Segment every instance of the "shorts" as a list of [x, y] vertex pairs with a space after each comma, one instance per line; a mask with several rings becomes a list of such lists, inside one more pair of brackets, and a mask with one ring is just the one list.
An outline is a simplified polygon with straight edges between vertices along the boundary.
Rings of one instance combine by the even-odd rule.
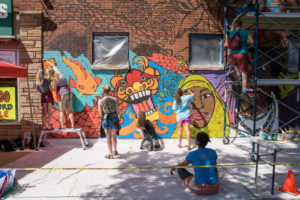
[[102, 123], [101, 124], [103, 129], [109, 128], [109, 127], [113, 129], [115, 129], [115, 124], [118, 120], [118, 117], [116, 117], [112, 118], [102, 119]]
[[199, 184], [195, 182], [194, 176], [188, 176], [184, 181], [185, 185], [189, 188], [190, 191], [198, 195], [210, 195], [218, 193], [219, 185], [219, 183], [215, 184]]
[[241, 72], [248, 72], [248, 55], [246, 54], [232, 54], [231, 53], [230, 58], [232, 62], [235, 66], [239, 66], [238, 67]]
[[191, 116], [190, 116], [185, 119], [177, 122], [180, 124], [191, 124]]
[[51, 90], [48, 90], [48, 92], [44, 93], [41, 94], [41, 102], [42, 104], [45, 103], [51, 102], [52, 105], [54, 105], [54, 101], [53, 96]]
[[72, 93], [69, 93], [60, 95], [61, 97], [61, 98], [59, 102], [59, 109], [60, 111], [64, 111], [66, 110], [70, 112], [72, 111]]

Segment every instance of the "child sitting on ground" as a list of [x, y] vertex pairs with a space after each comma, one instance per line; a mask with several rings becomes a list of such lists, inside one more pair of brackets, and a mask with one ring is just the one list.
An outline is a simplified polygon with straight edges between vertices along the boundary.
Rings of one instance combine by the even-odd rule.
[[[190, 191], [199, 195], [203, 195], [216, 194], [218, 191], [219, 186], [218, 179], [218, 172], [216, 167], [214, 167], [216, 165], [217, 155], [215, 150], [211, 149], [205, 147], [210, 140], [208, 134], [203, 132], [199, 132], [196, 137], [195, 143], [198, 147], [198, 149], [189, 153], [186, 157], [186, 159], [177, 165], [171, 168], [170, 172], [173, 176], [175, 170], [177, 170], [179, 177], [183, 180], [185, 185], [190, 189]], [[211, 165], [212, 167], [206, 167], [194, 168], [195, 174], [194, 175], [184, 168], [180, 168], [176, 169], [175, 167], [180, 166], [188, 166], [190, 162], [194, 166], [202, 166]]]
[[140, 149], [147, 149], [151, 151], [154, 150], [159, 150], [160, 146], [159, 141], [152, 124], [151, 121], [147, 120], [146, 121], [146, 117], [145, 112], [140, 112], [138, 115], [137, 129], [144, 137], [141, 144]]

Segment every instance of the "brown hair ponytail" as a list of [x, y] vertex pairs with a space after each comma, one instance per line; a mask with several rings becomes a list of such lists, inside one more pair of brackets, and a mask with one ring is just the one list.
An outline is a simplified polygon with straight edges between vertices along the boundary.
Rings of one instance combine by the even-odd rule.
[[179, 105], [181, 101], [180, 97], [183, 95], [183, 92], [181, 88], [178, 88], [175, 95], [175, 100], [177, 105]]

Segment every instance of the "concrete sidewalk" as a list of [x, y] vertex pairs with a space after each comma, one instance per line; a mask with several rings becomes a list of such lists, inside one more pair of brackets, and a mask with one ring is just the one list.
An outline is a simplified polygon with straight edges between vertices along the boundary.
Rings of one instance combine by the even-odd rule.
[[[197, 196], [187, 190], [181, 180], [177, 176], [170, 176], [169, 169], [109, 170], [58, 170], [46, 171], [42, 170], [32, 171], [17, 171], [16, 178], [21, 186], [6, 199], [84, 199], [88, 200], [96, 199], [201, 199], [299, 199], [300, 195], [296, 196], [278, 191], [278, 187], [283, 186], [288, 169], [293, 170], [296, 184], [300, 185], [300, 166], [276, 166], [275, 195], [270, 194], [271, 189], [272, 167], [267, 165], [259, 165], [258, 182], [254, 184], [255, 168], [253, 164], [248, 166], [219, 167], [220, 183], [220, 189], [218, 195], [204, 196]], [[106, 139], [92, 139], [88, 140], [91, 145], [87, 150], [83, 150], [78, 139], [48, 139], [46, 146], [37, 152], [33, 152], [2, 167], [29, 167], [62, 168], [116, 168], [139, 167], [165, 167], [174, 165], [183, 160], [188, 152], [185, 148], [177, 149], [177, 139], [163, 139], [164, 149], [156, 152], [140, 151], [139, 147], [141, 140], [135, 139], [119, 139], [118, 144], [120, 156], [115, 159], [107, 159], [103, 157], [107, 154]], [[215, 149], [218, 154], [218, 164], [237, 164], [254, 163], [250, 161], [250, 154], [252, 146], [248, 138], [238, 138], [232, 143], [224, 145], [221, 138], [214, 138], [207, 147]], [[277, 163], [300, 163], [299, 149], [280, 150], [277, 159]], [[267, 156], [266, 160], [271, 162], [271, 157]], [[187, 144], [184, 139], [183, 144]]]

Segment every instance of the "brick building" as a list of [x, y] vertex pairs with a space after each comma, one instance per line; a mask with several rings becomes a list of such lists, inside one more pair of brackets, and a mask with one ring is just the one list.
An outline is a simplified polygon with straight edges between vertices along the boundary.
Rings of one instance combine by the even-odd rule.
[[[30, 1], [31, 3], [20, 1], [12, 1], [14, 2], [3, 0], [5, 1], [0, 1], [1, 9], [0, 46], [1, 60], [28, 68], [29, 92], [27, 85], [27, 79], [23, 78], [19, 79], [0, 79], [0, 85], [3, 92], [8, 88], [14, 87], [17, 90], [9, 95], [15, 99], [16, 114], [9, 120], [0, 118], [0, 138], [15, 138], [23, 135], [24, 132], [28, 131], [32, 131], [32, 127], [30, 111], [29, 93], [32, 101], [33, 122], [38, 129], [41, 122], [40, 98], [34, 87], [35, 77], [37, 71], [41, 69], [42, 47], [42, 13], [40, 1]], [[9, 23], [3, 26], [3, 20], [8, 19]]]
[[[34, 76], [38, 69], [51, 67], [47, 62], [56, 63], [58, 69], [66, 76], [73, 94], [73, 105], [76, 127], [82, 128], [88, 137], [99, 137], [100, 124], [101, 120], [97, 112], [97, 101], [103, 97], [101, 87], [106, 84], [110, 85], [113, 90], [113, 95], [119, 99], [122, 114], [120, 138], [138, 138], [142, 137], [140, 133], [136, 131], [136, 115], [143, 110], [155, 126], [156, 132], [162, 137], [177, 137], [176, 114], [171, 108], [177, 87], [190, 88], [195, 94], [195, 101], [192, 107], [192, 123], [191, 130], [193, 135], [200, 131], [207, 131], [211, 137], [223, 137], [224, 116], [226, 116], [226, 123], [234, 118], [234, 113], [230, 111], [224, 115], [224, 98], [223, 13], [224, 8], [223, 1], [213, 0], [190, 1], [184, 0], [169, 0], [165, 1], [155, 0], [66, 0], [62, 1], [54, 0], [31, 0], [25, 1], [13, 0], [13, 38], [1, 37], [0, 44], [0, 50], [11, 49], [18, 51], [18, 65], [28, 67], [35, 127], [41, 128], [41, 110], [39, 93], [35, 91], [34, 82]], [[0, 136], [14, 136], [30, 129], [30, 122], [28, 94], [24, 80], [20, 80], [18, 87], [20, 92], [19, 96], [20, 124], [14, 125], [1, 125]], [[56, 103], [52, 112], [52, 124], [56, 129], [59, 125], [59, 113]], [[76, 137], [76, 134], [52, 134], [53, 137]], [[41, 64], [41, 57], [48, 61]], [[71, 125], [67, 120], [67, 126]]]

